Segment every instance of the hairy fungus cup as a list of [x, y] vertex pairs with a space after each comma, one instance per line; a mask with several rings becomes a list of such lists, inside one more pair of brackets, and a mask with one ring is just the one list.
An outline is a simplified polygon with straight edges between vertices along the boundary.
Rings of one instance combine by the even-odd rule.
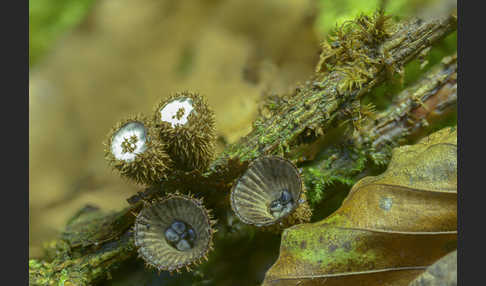
[[282, 220], [293, 212], [299, 206], [302, 193], [302, 182], [297, 168], [289, 161], [280, 157], [270, 156], [259, 158], [252, 162], [244, 174], [236, 181], [231, 192], [231, 207], [240, 220], [245, 223], [257, 226], [268, 226]]
[[105, 158], [112, 167], [120, 172], [122, 176], [140, 184], [154, 184], [165, 178], [172, 162], [169, 155], [166, 152], [166, 147], [163, 143], [156, 140], [155, 130], [151, 127], [151, 123], [140, 114], [135, 116], [131, 116], [117, 123], [108, 134], [107, 138], [104, 143], [105, 149]]
[[196, 93], [184, 92], [180, 92], [172, 95], [162, 100], [156, 105], [154, 122], [158, 132], [160, 140], [168, 144], [169, 154], [173, 160], [176, 168], [185, 171], [199, 170], [204, 171], [208, 166], [213, 156], [215, 140], [214, 131], [214, 113], [208, 106], [205, 101], [204, 97]]
[[145, 261], [147, 265], [161, 271], [180, 271], [181, 267], [189, 271], [192, 264], [201, 263], [203, 258], [207, 260], [207, 254], [212, 248], [212, 236], [215, 231], [212, 227], [215, 222], [211, 217], [210, 211], [206, 210], [201, 201], [191, 196], [182, 195], [178, 193], [168, 195], [164, 198], [156, 200], [146, 205], [137, 216], [134, 227], [134, 232], [135, 244], [138, 248], [139, 256]]

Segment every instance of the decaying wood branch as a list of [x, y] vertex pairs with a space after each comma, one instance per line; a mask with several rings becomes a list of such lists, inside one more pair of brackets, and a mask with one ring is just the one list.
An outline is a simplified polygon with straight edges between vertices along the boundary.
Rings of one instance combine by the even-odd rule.
[[[233, 173], [228, 170], [229, 160], [237, 159], [244, 162], [266, 154], [284, 154], [289, 152], [291, 148], [296, 148], [295, 144], [300, 136], [308, 129], [314, 130], [316, 134], [325, 133], [338, 117], [339, 111], [388, 78], [391, 70], [401, 70], [403, 66], [424, 50], [451, 32], [456, 29], [456, 18], [452, 16], [445, 18], [426, 22], [418, 20], [411, 23], [397, 25], [397, 31], [380, 45], [369, 51], [367, 56], [374, 59], [367, 68], [369, 75], [357, 84], [351, 85], [347, 84], [353, 80], [337, 66], [329, 73], [317, 73], [314, 79], [297, 88], [295, 94], [284, 104], [278, 105], [278, 110], [268, 118], [255, 120], [253, 131], [227, 150], [214, 162], [207, 176], [211, 177], [216, 173], [220, 175]], [[344, 62], [342, 66], [350, 64]], [[229, 176], [224, 176], [226, 181]]]
[[[287, 156], [301, 145], [302, 137], [310, 132], [314, 135], [306, 139], [307, 144], [325, 136], [343, 116], [352, 104], [359, 101], [361, 96], [380, 83], [388, 79], [391, 73], [399, 70], [422, 51], [456, 29], [456, 18], [452, 16], [442, 19], [427, 21], [416, 21], [397, 24], [390, 30], [385, 31], [379, 22], [380, 18], [370, 22], [370, 18], [361, 18], [363, 26], [372, 29], [361, 35], [366, 43], [360, 53], [368, 60], [355, 77], [351, 68], [354, 63], [347, 61], [331, 61], [331, 68], [326, 71], [320, 70], [312, 79], [296, 89], [293, 95], [281, 101], [268, 117], [263, 116], [255, 121], [252, 132], [233, 145], [226, 149], [205, 174], [190, 174], [173, 180], [177, 183], [183, 182], [190, 188], [196, 185], [198, 190], [207, 194], [206, 202], [210, 208], [228, 207], [226, 197], [232, 182], [241, 174], [247, 163], [261, 155], [276, 154]], [[69, 223], [62, 238], [48, 245], [45, 261], [29, 260], [29, 276], [31, 285], [56, 285], [61, 281], [66, 285], [91, 285], [110, 276], [110, 272], [136, 255], [130, 230], [134, 220], [132, 212], [137, 213], [142, 203], [140, 197], [144, 195], [151, 196], [149, 191], [131, 198], [132, 206], [115, 214], [104, 214], [98, 210], [88, 209], [81, 211], [78, 216]], [[435, 110], [448, 106], [447, 100], [431, 92], [426, 98], [419, 96], [425, 105], [413, 106], [406, 113], [408, 119], [414, 120], [410, 114], [426, 118]], [[384, 137], [384, 127], [395, 124], [393, 120], [389, 120], [395, 113], [391, 113], [380, 120], [380, 128], [375, 125], [369, 131], [374, 137], [363, 137], [362, 143], [365, 145]], [[350, 167], [345, 164], [329, 167], [341, 170]], [[407, 127], [412, 131], [421, 129], [421, 125], [411, 125]], [[396, 137], [388, 136], [388, 141], [394, 141]], [[377, 31], [382, 36], [374, 38]], [[102, 229], [110, 231], [97, 232]]]
[[397, 95], [393, 103], [385, 110], [372, 117], [359, 131], [344, 137], [336, 143], [321, 150], [319, 157], [324, 159], [314, 161], [311, 165], [304, 167], [304, 178], [308, 189], [312, 190], [311, 202], [316, 203], [333, 195], [332, 191], [328, 193], [329, 186], [337, 182], [351, 186], [360, 178], [365, 175], [365, 163], [370, 162], [377, 165], [385, 165], [389, 162], [392, 148], [399, 146], [420, 137], [429, 128], [448, 120], [456, 112], [457, 94], [457, 56], [453, 55], [443, 59], [441, 63], [422, 76], [420, 80]]

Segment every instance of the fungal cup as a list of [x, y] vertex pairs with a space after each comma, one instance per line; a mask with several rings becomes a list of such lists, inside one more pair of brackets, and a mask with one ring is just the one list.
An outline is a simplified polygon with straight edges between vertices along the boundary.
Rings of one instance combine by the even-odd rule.
[[166, 178], [173, 163], [170, 157], [167, 153], [167, 146], [163, 142], [156, 140], [155, 129], [149, 120], [142, 115], [135, 115], [124, 119], [117, 123], [108, 134], [104, 143], [105, 147], [105, 158], [111, 167], [119, 172], [121, 176], [130, 180], [136, 183], [146, 185], [155, 184]]
[[177, 194], [169, 194], [166, 198], [158, 199], [145, 206], [137, 216], [134, 228], [134, 232], [135, 244], [138, 248], [139, 255], [148, 265], [157, 269], [160, 271], [165, 270], [171, 271], [178, 270], [184, 267], [188, 268], [195, 263], [200, 263], [202, 258], [207, 258], [208, 251], [212, 249], [212, 238], [214, 231], [211, 225], [215, 223], [211, 218], [209, 211], [204, 208], [201, 201], [189, 196]]
[[260, 226], [266, 226], [271, 225], [291, 214], [298, 206], [302, 191], [302, 183], [297, 169], [289, 160], [274, 156], [268, 156], [259, 158], [252, 162], [245, 173], [240, 177], [234, 185], [231, 194], [231, 206], [236, 215], [245, 223]]
[[189, 172], [195, 170], [204, 171], [208, 166], [213, 157], [214, 153], [215, 138], [214, 133], [214, 114], [207, 104], [204, 97], [200, 94], [187, 92], [182, 92], [174, 94], [162, 99], [156, 106], [154, 114], [154, 123], [158, 132], [158, 138], [162, 141], [167, 143], [169, 154], [174, 162], [177, 169]]

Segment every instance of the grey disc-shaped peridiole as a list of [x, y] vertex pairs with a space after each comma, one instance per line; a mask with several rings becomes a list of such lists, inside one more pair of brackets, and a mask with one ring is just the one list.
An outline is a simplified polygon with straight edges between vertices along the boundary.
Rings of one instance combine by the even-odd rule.
[[257, 159], [250, 164], [247, 170], [236, 182], [231, 192], [231, 207], [238, 217], [245, 223], [260, 226], [266, 226], [271, 225], [287, 216], [297, 208], [302, 191], [302, 182], [297, 168], [289, 161], [283, 158], [272, 156], [266, 156]]
[[149, 265], [160, 271], [164, 270], [171, 271], [178, 270], [184, 267], [188, 268], [195, 263], [200, 263], [203, 257], [207, 259], [207, 253], [212, 248], [213, 222], [208, 211], [204, 207], [201, 201], [192, 197], [178, 194], [170, 194], [166, 198], [157, 200], [145, 206], [137, 216], [134, 228], [134, 232], [135, 244], [138, 248], [138, 253], [145, 261]]

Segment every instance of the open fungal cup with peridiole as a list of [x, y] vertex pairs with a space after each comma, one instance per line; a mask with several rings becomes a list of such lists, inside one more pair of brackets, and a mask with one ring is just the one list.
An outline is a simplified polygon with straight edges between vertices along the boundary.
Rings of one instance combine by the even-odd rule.
[[148, 185], [157, 183], [166, 177], [169, 169], [172, 164], [172, 160], [166, 151], [167, 146], [157, 139], [156, 131], [149, 120], [142, 115], [131, 116], [117, 123], [108, 134], [107, 138], [104, 143], [105, 147], [105, 158], [112, 168], [116, 169], [123, 177], [140, 184]]
[[139, 255], [148, 265], [160, 271], [179, 271], [183, 268], [189, 271], [191, 266], [195, 264], [201, 263], [203, 258], [207, 260], [207, 253], [212, 249], [213, 226], [215, 222], [211, 217], [210, 212], [203, 206], [202, 201], [191, 196], [183, 195], [177, 193], [168, 195], [164, 198], [159, 198], [152, 202], [146, 204], [137, 217], [134, 226], [134, 236]]
[[215, 141], [214, 130], [214, 113], [208, 106], [203, 96], [196, 93], [183, 92], [172, 95], [162, 100], [156, 105], [154, 119], [155, 125], [158, 131], [159, 139], [168, 143], [169, 154], [174, 162], [176, 168], [185, 171], [191, 171], [195, 170], [204, 171], [208, 166], [213, 157]]
[[239, 219], [245, 223], [257, 226], [270, 226], [292, 214], [298, 207], [302, 201], [301, 198], [303, 192], [301, 179], [297, 169], [289, 160], [274, 156], [265, 156], [257, 159], [251, 163], [246, 171], [236, 182], [231, 192], [231, 207]]

